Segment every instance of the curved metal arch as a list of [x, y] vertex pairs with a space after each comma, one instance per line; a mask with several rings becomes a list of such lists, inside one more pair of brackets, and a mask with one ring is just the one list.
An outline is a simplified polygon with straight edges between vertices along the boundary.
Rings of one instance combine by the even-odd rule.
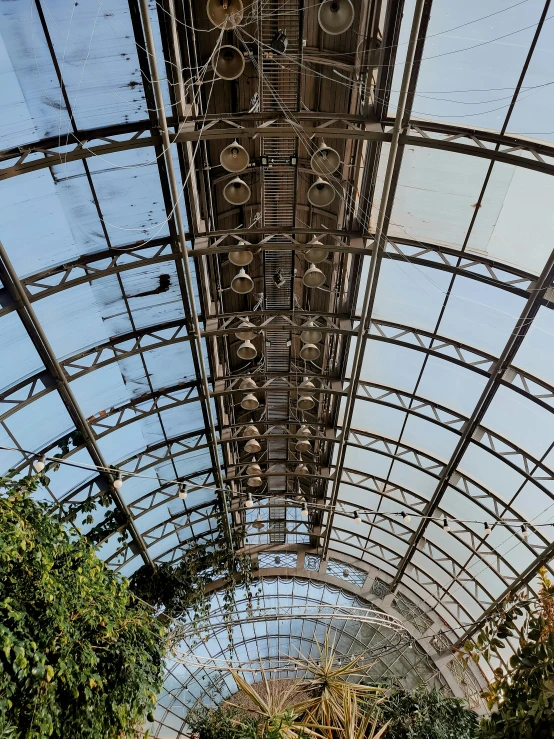
[[[492, 547], [488, 541], [463, 524], [458, 524], [462, 532], [470, 537], [471, 544], [454, 530], [450, 534], [463, 545], [465, 549], [471, 549], [473, 556], [505, 582], [516, 577], [517, 573], [513, 566]], [[449, 554], [438, 544], [427, 538], [422, 553], [444, 572], [453, 582], [457, 582], [472, 598], [477, 599], [477, 594], [468, 590], [464, 582], [472, 583], [473, 579], [463, 564], [454, 561]], [[387, 524], [388, 528], [374, 520], [366, 523], [371, 527], [375, 527], [387, 534], [396, 536], [395, 526], [410, 537], [414, 530], [404, 524], [400, 518], [381, 512], [376, 512], [359, 503], [355, 504], [343, 498], [339, 502], [342, 514], [348, 508], [375, 519], [380, 519]], [[346, 538], [335, 537], [331, 536], [331, 540], [354, 547], [357, 551], [371, 553], [375, 549], [381, 552], [381, 560], [390, 561], [384, 554], [383, 549], [401, 559], [402, 555], [385, 545], [375, 542], [366, 550], [366, 537], [353, 530], [344, 529], [335, 525], [333, 530], [341, 531]], [[176, 523], [184, 516], [190, 515], [187, 511], [169, 517], [163, 524], [157, 524], [142, 535], [146, 538], [161, 529], [161, 535], [154, 540], [156, 544], [177, 529]], [[397, 501], [385, 492], [360, 483], [352, 482], [351, 486], [366, 491], [375, 492], [396, 503]], [[482, 546], [487, 550], [487, 556], [495, 556], [496, 569], [492, 566], [490, 561], [477, 549]], [[255, 508], [262, 510], [269, 509], [270, 504], [266, 497], [266, 502], [259, 502]], [[248, 530], [248, 536], [254, 538], [266, 535], [268, 530], [257, 533]], [[417, 515], [421, 512], [411, 504], [405, 504], [405, 509]], [[493, 603], [495, 599], [482, 584], [481, 589]], [[407, 490], [412, 497], [418, 497], [422, 503], [428, 502], [418, 494]], [[302, 523], [295, 519], [287, 519], [287, 523], [292, 525]], [[515, 529], [512, 533], [524, 544], [524, 540]], [[504, 566], [511, 576], [501, 574], [501, 566]], [[457, 581], [462, 572], [466, 574], [465, 581]], [[443, 560], [452, 564], [451, 569], [442, 564]], [[357, 541], [355, 546], [348, 542], [353, 538]], [[205, 504], [197, 509], [210, 506], [213, 508], [213, 504]], [[445, 588], [432, 578], [434, 583], [439, 587]], [[188, 522], [184, 521], [183, 528], [188, 527]], [[356, 474], [356, 470], [344, 470]], [[364, 562], [364, 558], [358, 558], [360, 562]], [[166, 533], [166, 527], [171, 529]]]
[[[387, 438], [362, 429], [354, 429], [351, 436], [357, 442], [349, 441], [349, 446], [353, 448], [366, 449], [404, 463], [439, 479], [440, 472], [446, 463], [420, 450], [405, 444], [399, 444], [396, 440]], [[525, 520], [507, 502], [499, 498], [495, 492], [489, 490], [478, 482], [465, 475], [459, 475], [465, 486], [460, 488], [458, 484], [452, 485], [465, 495], [468, 495], [468, 486], [472, 486], [480, 490], [480, 496], [484, 493], [494, 501], [496, 510], [489, 511], [495, 520], [498, 518], [500, 509], [508, 511], [518, 520]], [[193, 446], [185, 445], [179, 453], [166, 456], [161, 460], [154, 456], [152, 462], [146, 465], [137, 465], [133, 471], [144, 471], [170, 458], [176, 458], [189, 452], [208, 447], [207, 443], [201, 445], [199, 442], [203, 435], [204, 431], [192, 431], [181, 437], [177, 437], [177, 443], [183, 438], [193, 438], [198, 440]], [[148, 447], [140, 453], [120, 463], [119, 467], [123, 470], [135, 459], [149, 456], [158, 448], [168, 449], [165, 441], [158, 444]], [[352, 474], [360, 475], [363, 479], [375, 477], [369, 473], [347, 469], [348, 478], [343, 478], [342, 483], [354, 484]], [[502, 461], [511, 465], [525, 478], [525, 473], [511, 462], [504, 459], [493, 450], [481, 445], [486, 451], [494, 454]], [[81, 493], [92, 485], [92, 481], [88, 481], [71, 492], [70, 498]], [[224, 478], [225, 483], [245, 479], [249, 476], [240, 475]], [[551, 493], [532, 477], [527, 478], [542, 489], [551, 498]], [[248, 438], [240, 436], [219, 441], [221, 444]], [[299, 477], [295, 473], [279, 471], [275, 475], [282, 476]], [[190, 474], [189, 478], [205, 474], [207, 470], [199, 470]], [[314, 435], [313, 440], [330, 441], [329, 437]], [[370, 444], [359, 441], [359, 437], [371, 439]], [[537, 535], [547, 546], [550, 542], [536, 532]], [[296, 434], [286, 434], [287, 438], [295, 438]], [[79, 447], [70, 451], [69, 456], [78, 451]], [[235, 428], [241, 429], [245, 425], [237, 424]], [[136, 503], [129, 504], [131, 512]], [[156, 493], [155, 491], [144, 497], [150, 497]], [[481, 507], [485, 510], [484, 505], [474, 500]], [[535, 464], [540, 464], [534, 459]]]
[[[31, 302], [53, 295], [81, 284], [92, 282], [106, 276], [179, 259], [171, 249], [172, 237], [168, 235], [147, 242], [141, 241], [80, 256], [68, 262], [46, 268], [21, 279], [22, 284]], [[384, 256], [393, 260], [410, 263], [455, 274], [488, 284], [527, 298], [536, 276], [524, 270], [483, 255], [466, 254], [456, 249], [406, 238], [389, 237], [385, 245]], [[373, 249], [372, 242], [367, 246], [358, 244], [372, 240], [370, 234], [361, 240], [356, 232], [341, 232], [340, 237], [322, 233], [321, 238], [331, 239], [330, 251], [370, 256]], [[271, 241], [245, 241], [252, 233], [247, 229], [240, 244], [232, 248], [238, 251], [252, 249], [257, 252], [280, 250], [306, 252], [306, 244], [288, 240], [281, 244]], [[227, 255], [232, 246], [227, 244], [192, 248], [189, 256], [196, 258], [213, 255]], [[0, 311], [0, 316], [14, 309], [5, 305]], [[552, 309], [552, 302], [544, 300], [544, 306]], [[484, 267], [488, 274], [483, 274], [479, 267]]]

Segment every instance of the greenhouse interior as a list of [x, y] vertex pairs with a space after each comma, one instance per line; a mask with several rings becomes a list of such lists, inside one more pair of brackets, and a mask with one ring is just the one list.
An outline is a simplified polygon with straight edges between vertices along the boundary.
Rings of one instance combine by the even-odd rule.
[[554, 2], [541, 0], [2, 0], [0, 15], [0, 739], [553, 739], [554, 731]]

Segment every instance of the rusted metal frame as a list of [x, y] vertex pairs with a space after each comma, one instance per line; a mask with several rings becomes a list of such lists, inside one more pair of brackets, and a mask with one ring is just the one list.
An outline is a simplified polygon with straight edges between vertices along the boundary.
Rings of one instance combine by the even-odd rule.
[[[446, 465], [438, 485], [428, 505], [427, 515], [431, 515], [439, 504], [445, 491], [450, 483], [450, 479], [457, 469], [473, 437], [502, 382], [503, 377], [508, 370], [532, 324], [533, 320], [538, 312], [541, 304], [541, 300], [552, 283], [554, 276], [554, 251], [550, 256], [537, 282], [533, 292], [529, 298], [499, 358], [495, 362], [490, 372], [489, 379], [482, 393], [448, 464]], [[402, 562], [393, 584], [397, 586], [427, 526], [423, 522], [418, 528], [414, 535], [408, 551]]]
[[[17, 307], [18, 314], [47, 371], [51, 374], [55, 386], [67, 410], [74, 425], [82, 434], [85, 441], [85, 446], [96, 466], [104, 468], [108, 466], [94, 439], [92, 431], [77, 401], [52, 348], [33, 309], [26, 296], [15, 271], [3, 246], [0, 243], [0, 278]], [[140, 552], [144, 562], [154, 566], [145, 545], [129, 514], [128, 508], [123, 499], [113, 486], [113, 478], [106, 472], [103, 476], [106, 482], [106, 486], [115, 504], [129, 518], [128, 529]]]

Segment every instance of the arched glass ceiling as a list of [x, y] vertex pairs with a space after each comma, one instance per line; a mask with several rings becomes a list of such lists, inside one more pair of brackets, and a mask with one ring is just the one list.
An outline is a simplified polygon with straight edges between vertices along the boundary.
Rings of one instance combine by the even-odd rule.
[[[210, 102], [196, 95], [194, 115], [211, 116], [202, 130], [203, 149], [190, 168], [191, 146], [199, 142], [198, 119], [187, 130], [171, 84], [163, 78], [177, 186], [185, 189], [193, 290], [186, 285], [186, 265], [176, 231], [141, 14], [137, 2], [15, 2], [0, 5], [0, 69], [3, 81], [0, 136], [0, 346], [0, 466], [26, 470], [34, 455], [59, 453], [79, 466], [114, 465], [143, 476], [128, 478], [118, 495], [96, 470], [61, 465], [42, 494], [69, 514], [89, 497], [110, 489], [113, 502], [94, 511], [93, 535], [109, 565], [128, 575], [144, 562], [176, 561], [188, 540], [217, 536], [218, 474], [234, 490], [229, 524], [247, 523], [252, 556], [292, 549], [358, 563], [360, 570], [387, 589], [431, 609], [452, 641], [462, 637], [508, 590], [527, 584], [539, 563], [549, 563], [553, 549], [551, 528], [553, 503], [554, 386], [551, 240], [554, 155], [547, 58], [553, 27], [541, 2], [490, 5], [488, 20], [477, 2], [427, 1], [418, 38], [408, 124], [400, 137], [390, 198], [382, 195], [415, 3], [355, 3], [379, 62], [375, 69], [355, 53], [357, 38], [352, 34], [316, 50], [317, 26], [313, 9], [305, 10], [307, 43], [293, 80], [302, 103], [287, 110], [250, 110], [250, 95], [241, 81], [237, 100], [222, 81]], [[292, 333], [288, 370], [259, 376], [268, 398], [279, 399], [307, 372], [318, 384], [320, 403], [309, 419], [323, 462], [302, 485], [326, 511], [304, 519], [290, 497], [261, 494], [259, 511], [244, 511], [238, 495], [246, 478], [239, 454], [241, 419], [235, 413], [237, 383], [248, 369], [236, 362], [235, 328], [246, 313], [273, 336], [313, 317], [322, 331], [326, 372], [299, 363]], [[222, 204], [217, 145], [235, 135], [257, 155], [278, 113], [300, 159], [294, 226], [259, 224], [261, 193], [245, 219]], [[299, 292], [288, 308], [228, 302], [229, 244], [242, 240], [273, 256], [267, 240], [298, 252], [312, 235], [321, 235], [333, 255], [323, 269], [336, 290], [329, 299]], [[344, 218], [306, 206], [307, 149], [298, 129], [319, 137], [318, 124], [346, 160], [341, 176], [351, 195]], [[161, 1], [149, 13], [160, 66], [170, 75], [177, 45], [184, 56], [213, 49], [217, 36], [187, 2], [173, 9], [182, 26], [176, 45], [169, 6]], [[435, 523], [422, 527], [419, 514], [458, 520], [447, 534]], [[388, 225], [379, 250], [372, 247], [380, 212], [386, 208]], [[185, 501], [178, 499], [175, 481], [187, 479], [197, 488]], [[368, 72], [367, 101], [347, 79]], [[340, 63], [346, 82], [321, 61], [321, 52]], [[207, 367], [211, 398], [202, 397], [201, 357]], [[271, 282], [273, 266], [268, 256], [256, 278]], [[193, 311], [199, 315], [203, 336], [195, 341]], [[506, 522], [484, 538], [484, 523]], [[366, 333], [359, 328], [369, 289]], [[359, 341], [364, 345], [360, 363], [353, 362]], [[412, 521], [404, 524], [399, 511], [411, 512]], [[353, 511], [359, 511], [363, 522], [354, 528]], [[265, 529], [253, 527], [259, 512]], [[283, 22], [298, 23], [293, 12]]]
[[[386, 630], [350, 621], [334, 619], [330, 628], [328, 621], [312, 617], [287, 620], [270, 619], [266, 622], [253, 623], [248, 619], [246, 594], [241, 588], [237, 593], [237, 613], [243, 613], [233, 629], [235, 658], [244, 662], [246, 667], [244, 677], [251, 682], [259, 680], [259, 662], [263, 664], [267, 679], [287, 679], [304, 676], [303, 669], [275, 670], [276, 661], [289, 655], [296, 659], [320, 660], [319, 648], [328, 634], [339, 659], [383, 649], [391, 634]], [[191, 647], [184, 642], [177, 647], [177, 658], [169, 666], [151, 732], [154, 737], [178, 737], [183, 730], [187, 713], [199, 705], [216, 705], [230, 698], [237, 690], [232, 676], [226, 671], [200, 668], [186, 662], [186, 655]], [[332, 605], [346, 608], [368, 606], [368, 602], [332, 585], [291, 577], [265, 577], [255, 583], [261, 594], [254, 601], [254, 608], [298, 609], [298, 614], [304, 607]], [[447, 683], [436, 666], [421, 646], [414, 641], [409, 648], [395, 649], [370, 661], [363, 670], [369, 680], [377, 682], [393, 681], [409, 688], [421, 686], [438, 687], [447, 693], [460, 692], [455, 682]], [[219, 658], [228, 656], [229, 642], [226, 629], [216, 633], [208, 632], [201, 645], [194, 646], [195, 659], [207, 657]], [[217, 591], [212, 598], [212, 611], [222, 607], [221, 595]], [[250, 661], [258, 666], [257, 676], [249, 672], [247, 665]]]

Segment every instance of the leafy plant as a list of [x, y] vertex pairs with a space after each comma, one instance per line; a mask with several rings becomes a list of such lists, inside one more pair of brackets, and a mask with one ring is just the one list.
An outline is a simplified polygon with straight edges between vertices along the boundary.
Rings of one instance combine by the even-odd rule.
[[[223, 579], [223, 615], [227, 628], [231, 652], [233, 648], [232, 639], [232, 625], [236, 611], [236, 589], [241, 585], [245, 587], [250, 611], [253, 603], [251, 567], [250, 557], [231, 551], [225, 539], [220, 518], [218, 518], [218, 533], [214, 539], [192, 544], [185, 550], [178, 564], [162, 563], [155, 572], [150, 566], [144, 565], [133, 574], [130, 581], [131, 588], [136, 595], [158, 609], [163, 608], [165, 615], [171, 618], [190, 617], [197, 630], [199, 637], [207, 626], [210, 609], [210, 598], [205, 588], [216, 579]], [[240, 539], [240, 530], [235, 530], [235, 549]]]
[[421, 688], [416, 691], [393, 689], [381, 706], [382, 718], [390, 723], [385, 739], [473, 739], [477, 737], [478, 725], [477, 715], [466, 707], [461, 699], [444, 696], [435, 689], [429, 691]]
[[0, 725], [3, 739], [33, 739], [71, 737], [82, 739], [120, 739], [133, 736], [147, 714], [153, 710], [162, 681], [166, 639], [150, 610], [132, 596], [127, 582], [108, 570], [87, 541], [74, 530], [50, 515], [46, 505], [35, 501], [30, 496], [46, 478], [38, 475], [17, 479], [12, 474], [0, 479], [0, 703]]
[[[512, 655], [506, 668], [499, 667], [494, 671], [495, 677], [484, 696], [493, 712], [481, 724], [481, 736], [485, 739], [551, 739], [554, 735], [554, 586], [548, 578], [545, 569], [539, 572], [540, 590], [538, 598], [529, 599], [521, 593], [506, 599], [480, 633], [476, 641], [467, 641], [465, 648], [467, 655], [477, 662], [482, 658], [489, 661], [508, 647], [508, 640], [518, 639], [518, 650]], [[521, 624], [520, 634], [515, 631], [518, 620]]]
[[215, 709], [208, 709], [202, 706], [188, 714], [187, 721], [193, 735], [200, 739], [257, 739], [257, 721], [234, 708], [222, 707]]

